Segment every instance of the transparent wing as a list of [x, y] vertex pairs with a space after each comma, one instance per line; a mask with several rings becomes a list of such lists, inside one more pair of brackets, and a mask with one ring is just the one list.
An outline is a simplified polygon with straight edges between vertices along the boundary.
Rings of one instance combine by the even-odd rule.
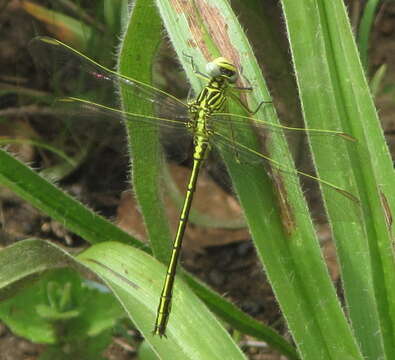
[[56, 106], [65, 113], [69, 114], [73, 117], [92, 119], [96, 124], [99, 120], [107, 121], [111, 119], [121, 122], [132, 122], [135, 128], [142, 129], [143, 134], [148, 137], [154, 135], [153, 133], [159, 130], [159, 133], [162, 145], [166, 148], [166, 153], [179, 162], [185, 160], [191, 152], [193, 140], [191, 131], [184, 122], [171, 119], [139, 114], [137, 113], [126, 112], [116, 108], [111, 108], [104, 105], [78, 98], [69, 97], [67, 98], [58, 99]]
[[344, 143], [344, 141], [351, 142], [356, 142], [356, 139], [352, 137], [352, 136], [342, 132], [334, 130], [312, 129], [289, 127], [282, 125], [274, 124], [258, 118], [226, 113], [217, 113], [212, 118], [212, 126], [215, 131], [220, 131], [226, 128], [231, 130], [232, 126], [235, 130], [235, 134], [239, 130], [241, 130], [247, 126], [250, 127], [252, 126], [259, 131], [263, 131], [267, 134], [274, 133], [282, 133], [286, 136], [288, 140], [308, 134], [310, 136], [319, 136], [324, 141]]
[[64, 110], [69, 109], [78, 114], [89, 117], [94, 117], [98, 115], [111, 118], [118, 120], [124, 119], [128, 121], [133, 121], [137, 123], [143, 123], [163, 127], [177, 128], [187, 130], [187, 123], [181, 122], [177, 120], [136, 113], [127, 112], [116, 108], [112, 108], [105, 105], [89, 101], [81, 98], [69, 97], [57, 99], [57, 102]]
[[[231, 114], [224, 114], [217, 114], [211, 119], [210, 126], [212, 133], [210, 141], [212, 145], [218, 147], [220, 151], [228, 153], [234, 157], [236, 161], [250, 163], [261, 163], [271, 168], [285, 173], [294, 175], [296, 177], [301, 176], [323, 185], [350, 199], [354, 202], [358, 203], [358, 199], [349, 191], [316, 176], [314, 172], [314, 168], [309, 169], [297, 170], [290, 168], [272, 158], [268, 149], [272, 149], [275, 145], [279, 137], [285, 136], [290, 144], [305, 143], [307, 134], [310, 141], [318, 143], [322, 149], [329, 149], [334, 146], [353, 147], [356, 141], [353, 137], [338, 131], [312, 129], [294, 128], [278, 125], [271, 124], [262, 120]], [[259, 145], [259, 150], [252, 149], [244, 144], [241, 135], [246, 132], [248, 126], [251, 130], [251, 126], [255, 127]]]
[[[37, 65], [43, 68], [52, 76], [56, 79], [59, 87], [65, 86], [65, 79], [69, 85], [71, 80], [74, 80], [73, 89], [65, 89], [65, 91], [75, 95], [76, 92], [83, 93], [86, 100], [112, 107], [116, 105], [114, 102], [114, 93], [118, 92], [119, 86], [122, 86], [122, 91], [128, 91], [128, 97], [135, 97], [148, 103], [160, 108], [166, 108], [166, 111], [172, 114], [172, 118], [180, 122], [188, 122], [187, 109], [187, 104], [167, 93], [131, 78], [119, 74], [101, 65], [58, 40], [47, 37], [37, 37], [32, 40], [29, 45], [29, 50]], [[146, 109], [147, 113], [142, 115], [150, 115]]]

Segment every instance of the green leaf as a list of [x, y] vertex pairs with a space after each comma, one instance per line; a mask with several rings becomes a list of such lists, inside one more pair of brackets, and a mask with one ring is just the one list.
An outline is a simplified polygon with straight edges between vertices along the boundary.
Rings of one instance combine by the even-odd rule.
[[63, 224], [69, 229], [82, 237], [90, 243], [95, 243], [103, 241], [116, 240], [120, 242], [131, 243], [138, 247], [147, 249], [145, 245], [131, 237], [120, 229], [114, 226], [108, 221], [87, 208], [52, 184], [47, 180], [39, 176], [32, 170], [14, 158], [5, 151], [0, 149], [0, 184], [6, 186], [12, 190], [19, 196], [37, 208]]
[[[211, 313], [181, 279], [177, 279], [174, 291], [174, 299], [171, 317], [167, 330], [167, 338], [161, 338], [152, 334], [158, 300], [162, 286], [162, 279], [156, 275], [165, 272], [165, 267], [147, 254], [119, 243], [105, 243], [92, 247], [78, 256], [78, 260], [100, 276], [112, 290], [136, 325], [154, 350], [161, 358], [182, 359], [214, 359], [223, 357], [227, 359], [244, 359], [243, 355], [224, 328], [220, 324]], [[201, 336], [203, 330], [206, 336]]]
[[[128, 133], [128, 141], [132, 163], [132, 174], [133, 188], [136, 194], [142, 212], [149, 236], [152, 250], [155, 256], [163, 262], [167, 261], [170, 253], [170, 232], [165, 214], [161, 197], [161, 176], [160, 163], [162, 159], [159, 149], [159, 132], [151, 131], [152, 136], [146, 137], [146, 129], [129, 122], [126, 125]], [[162, 29], [161, 22], [152, 0], [139, 0], [134, 3], [119, 49], [118, 60], [118, 70], [121, 74], [135, 78], [148, 84], [152, 83], [152, 65], [155, 54], [162, 39], [161, 35]], [[137, 99], [130, 99], [127, 92], [121, 86], [120, 93], [124, 111], [146, 113], [150, 110], [143, 108], [145, 104], [139, 103]], [[141, 21], [141, 19], [150, 19], [150, 21]]]
[[139, 348], [138, 352], [138, 356], [140, 360], [157, 360], [159, 359], [155, 352], [153, 350], [146, 341], [143, 341]]
[[283, 354], [289, 359], [300, 359], [294, 347], [287, 341], [270, 327], [263, 324], [254, 319], [242, 311], [223, 297], [214, 292], [201, 282], [195, 279], [190, 275], [183, 273], [185, 280], [194, 292], [196, 294], [203, 300], [208, 308], [241, 333], [250, 335], [267, 343], [269, 346]]
[[84, 23], [69, 16], [60, 13], [56, 11], [50, 10], [35, 3], [28, 1], [22, 1], [22, 7], [26, 11], [39, 20], [48, 25], [49, 28], [55, 36], [67, 42], [74, 44], [74, 46], [81, 48], [85, 48], [86, 44], [86, 39], [90, 38], [92, 34], [92, 28]]
[[374, 97], [376, 97], [380, 91], [382, 86], [383, 81], [385, 77], [387, 70], [387, 66], [386, 64], [382, 64], [373, 75], [372, 78], [370, 82], [370, 86], [373, 98]]
[[374, 22], [377, 9], [380, 4], [380, 0], [368, 0], [364, 7], [363, 12], [358, 29], [358, 35], [357, 39], [358, 41], [358, 45], [362, 66], [367, 73], [369, 69], [369, 64], [368, 60], [369, 56], [369, 44], [370, 36], [372, 32]]
[[[293, 1], [283, 0], [283, 5], [305, 120], [308, 127], [320, 127], [341, 129], [355, 137], [358, 143], [355, 149], [333, 148], [329, 153], [312, 142], [312, 148], [319, 174], [338, 184], [351, 189], [360, 198], [360, 207], [356, 209], [346, 202], [333, 201], [331, 194], [322, 189], [330, 218], [340, 207], [349, 215], [349, 222], [332, 222], [348, 310], [356, 340], [364, 356], [370, 359], [394, 358], [395, 342], [394, 332], [395, 316], [395, 292], [394, 253], [387, 250], [393, 247], [392, 230], [392, 216], [395, 198], [394, 175], [393, 167], [359, 57], [344, 4], [338, 0], [315, 1], [296, 5]], [[341, 168], [341, 172], [330, 171], [332, 163], [332, 168]], [[325, 326], [325, 334], [329, 337], [329, 328]], [[333, 333], [341, 334], [337, 328], [333, 328]], [[328, 312], [327, 316], [333, 320], [333, 315]], [[303, 31], [299, 30], [303, 23]], [[347, 160], [343, 154], [348, 154]]]
[[[112, 328], [117, 320], [125, 314], [110, 292], [104, 292], [86, 285], [77, 273], [73, 272], [69, 269], [54, 270], [43, 276], [36, 282], [29, 287], [21, 291], [15, 296], [5, 301], [0, 304], [0, 319], [11, 328], [14, 333], [27, 338], [33, 342], [53, 344], [57, 343], [74, 342], [85, 337], [95, 336], [108, 329]], [[64, 309], [59, 309], [57, 305], [49, 301], [49, 292], [55, 283], [58, 292], [53, 299], [58, 303], [61, 296], [60, 292], [69, 287], [69, 297]], [[18, 248], [37, 250], [42, 243], [32, 241], [21, 244]], [[0, 252], [0, 258], [6, 257], [9, 253], [8, 249]], [[59, 256], [59, 251], [52, 247], [51, 251]], [[48, 262], [42, 261], [42, 266], [51, 266]], [[6, 271], [13, 266], [5, 266]], [[30, 254], [31, 260], [37, 260]]]
[[2, 137], [0, 140], [0, 145], [7, 144], [28, 144], [33, 145], [39, 148], [45, 149], [57, 155], [65, 161], [69, 167], [75, 168], [77, 164], [77, 162], [73, 159], [68, 156], [67, 155], [64, 151], [60, 150], [53, 146], [42, 141], [38, 140], [25, 138], [26, 139], [20, 138], [12, 138]]

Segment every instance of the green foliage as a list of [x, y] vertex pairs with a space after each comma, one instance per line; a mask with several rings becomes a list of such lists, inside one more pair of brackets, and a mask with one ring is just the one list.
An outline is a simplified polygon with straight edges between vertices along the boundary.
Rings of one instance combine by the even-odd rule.
[[[94, 282], [83, 280], [76, 272], [69, 269], [58, 269], [44, 274], [35, 282], [0, 304], [0, 319], [16, 334], [37, 343], [53, 344], [42, 358], [50, 358], [50, 354], [64, 354], [64, 356], [75, 356], [86, 359], [92, 358], [105, 349], [111, 338], [110, 330], [118, 319], [124, 316], [123, 310], [108, 289], [96, 286]], [[89, 352], [92, 356], [88, 357]]]
[[[395, 283], [392, 226], [395, 192], [393, 169], [342, 0], [316, 0], [308, 2], [282, 0], [282, 7], [303, 116], [307, 128], [340, 130], [357, 138], [357, 145], [329, 148], [311, 138], [310, 146], [319, 176], [347, 189], [359, 198], [358, 204], [323, 186], [322, 193], [335, 240], [348, 316], [341, 306], [328, 273], [301, 188], [291, 175], [274, 173], [269, 178], [263, 168], [238, 164], [225, 154], [224, 158], [244, 212], [261, 262], [266, 271], [298, 351], [271, 329], [255, 321], [187, 274], [180, 272], [176, 284], [167, 340], [153, 337], [151, 333], [165, 267], [157, 261], [166, 262], [172, 241], [160, 194], [162, 158], [160, 154], [158, 134], [152, 131], [152, 138], [142, 137], [138, 128], [128, 124], [128, 142], [133, 161], [133, 184], [148, 231], [153, 256], [148, 248], [84, 206], [5, 152], [0, 150], [0, 183], [91, 243], [91, 247], [77, 256], [71, 256], [53, 245], [37, 240], [24, 241], [0, 251], [0, 297], [0, 316], [14, 332], [37, 342], [52, 344], [41, 359], [68, 357], [63, 345], [73, 343], [73, 358], [86, 351], [85, 358], [98, 356], [109, 340], [110, 329], [122, 315], [118, 301], [152, 348], [162, 358], [185, 359], [243, 358], [243, 354], [214, 316], [212, 312], [240, 331], [263, 340], [291, 359], [394, 359]], [[151, 0], [137, 0], [128, 19], [121, 20], [109, 1], [104, 1], [106, 23], [117, 29], [124, 25], [117, 61], [120, 72], [150, 83], [155, 54], [162, 39], [162, 22], [195, 91], [202, 86], [183, 53], [193, 56], [199, 68], [208, 60], [220, 54], [231, 58], [242, 71], [241, 85], [251, 85], [255, 91], [243, 97], [252, 108], [270, 96], [250, 44], [228, 1], [209, 0], [205, 2], [158, 1], [156, 10]], [[86, 49], [95, 25], [89, 25], [89, 31], [80, 32], [75, 22], [51, 12], [52, 17], [79, 40], [81, 48]], [[85, 276], [87, 267], [103, 280], [114, 295], [91, 287], [71, 270], [52, 270], [60, 265], [79, 269]], [[272, 158], [293, 168], [293, 160], [284, 137], [279, 135], [274, 143], [267, 143]], [[367, 67], [367, 41], [373, 12], [366, 12], [359, 37], [363, 63]], [[274, 106], [261, 108], [256, 116], [274, 123], [279, 123]], [[122, 87], [120, 92], [123, 108], [136, 112], [140, 105], [130, 100]], [[251, 148], [256, 145], [253, 130], [239, 135]], [[259, 14], [261, 3], [252, 1], [247, 4], [249, 13]], [[286, 63], [281, 52], [274, 51], [281, 65]], [[118, 1], [117, 6], [124, 10], [126, 2]], [[263, 28], [262, 37], [270, 34], [269, 28]], [[231, 111], [237, 113], [239, 109], [231, 103]]]

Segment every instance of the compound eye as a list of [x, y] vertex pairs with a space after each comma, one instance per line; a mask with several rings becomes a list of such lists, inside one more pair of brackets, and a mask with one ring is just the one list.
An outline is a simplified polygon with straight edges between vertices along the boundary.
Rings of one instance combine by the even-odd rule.
[[210, 62], [206, 64], [206, 71], [210, 77], [216, 77], [220, 75], [221, 75], [221, 70], [219, 66], [219, 65], [214, 62]]
[[228, 69], [222, 67], [221, 69], [221, 73], [226, 76], [229, 77], [233, 75], [234, 73], [234, 72]]
[[226, 77], [229, 81], [229, 82], [234, 83], [237, 79], [237, 73], [232, 70], [225, 68], [221, 68], [221, 74]]

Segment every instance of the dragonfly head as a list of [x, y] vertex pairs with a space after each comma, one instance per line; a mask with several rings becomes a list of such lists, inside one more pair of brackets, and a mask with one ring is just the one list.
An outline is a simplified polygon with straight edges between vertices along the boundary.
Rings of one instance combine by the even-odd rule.
[[222, 57], [219, 57], [206, 64], [206, 70], [210, 77], [221, 77], [226, 79], [231, 83], [235, 83], [237, 79], [237, 70], [235, 66], [228, 60], [227, 59]]

